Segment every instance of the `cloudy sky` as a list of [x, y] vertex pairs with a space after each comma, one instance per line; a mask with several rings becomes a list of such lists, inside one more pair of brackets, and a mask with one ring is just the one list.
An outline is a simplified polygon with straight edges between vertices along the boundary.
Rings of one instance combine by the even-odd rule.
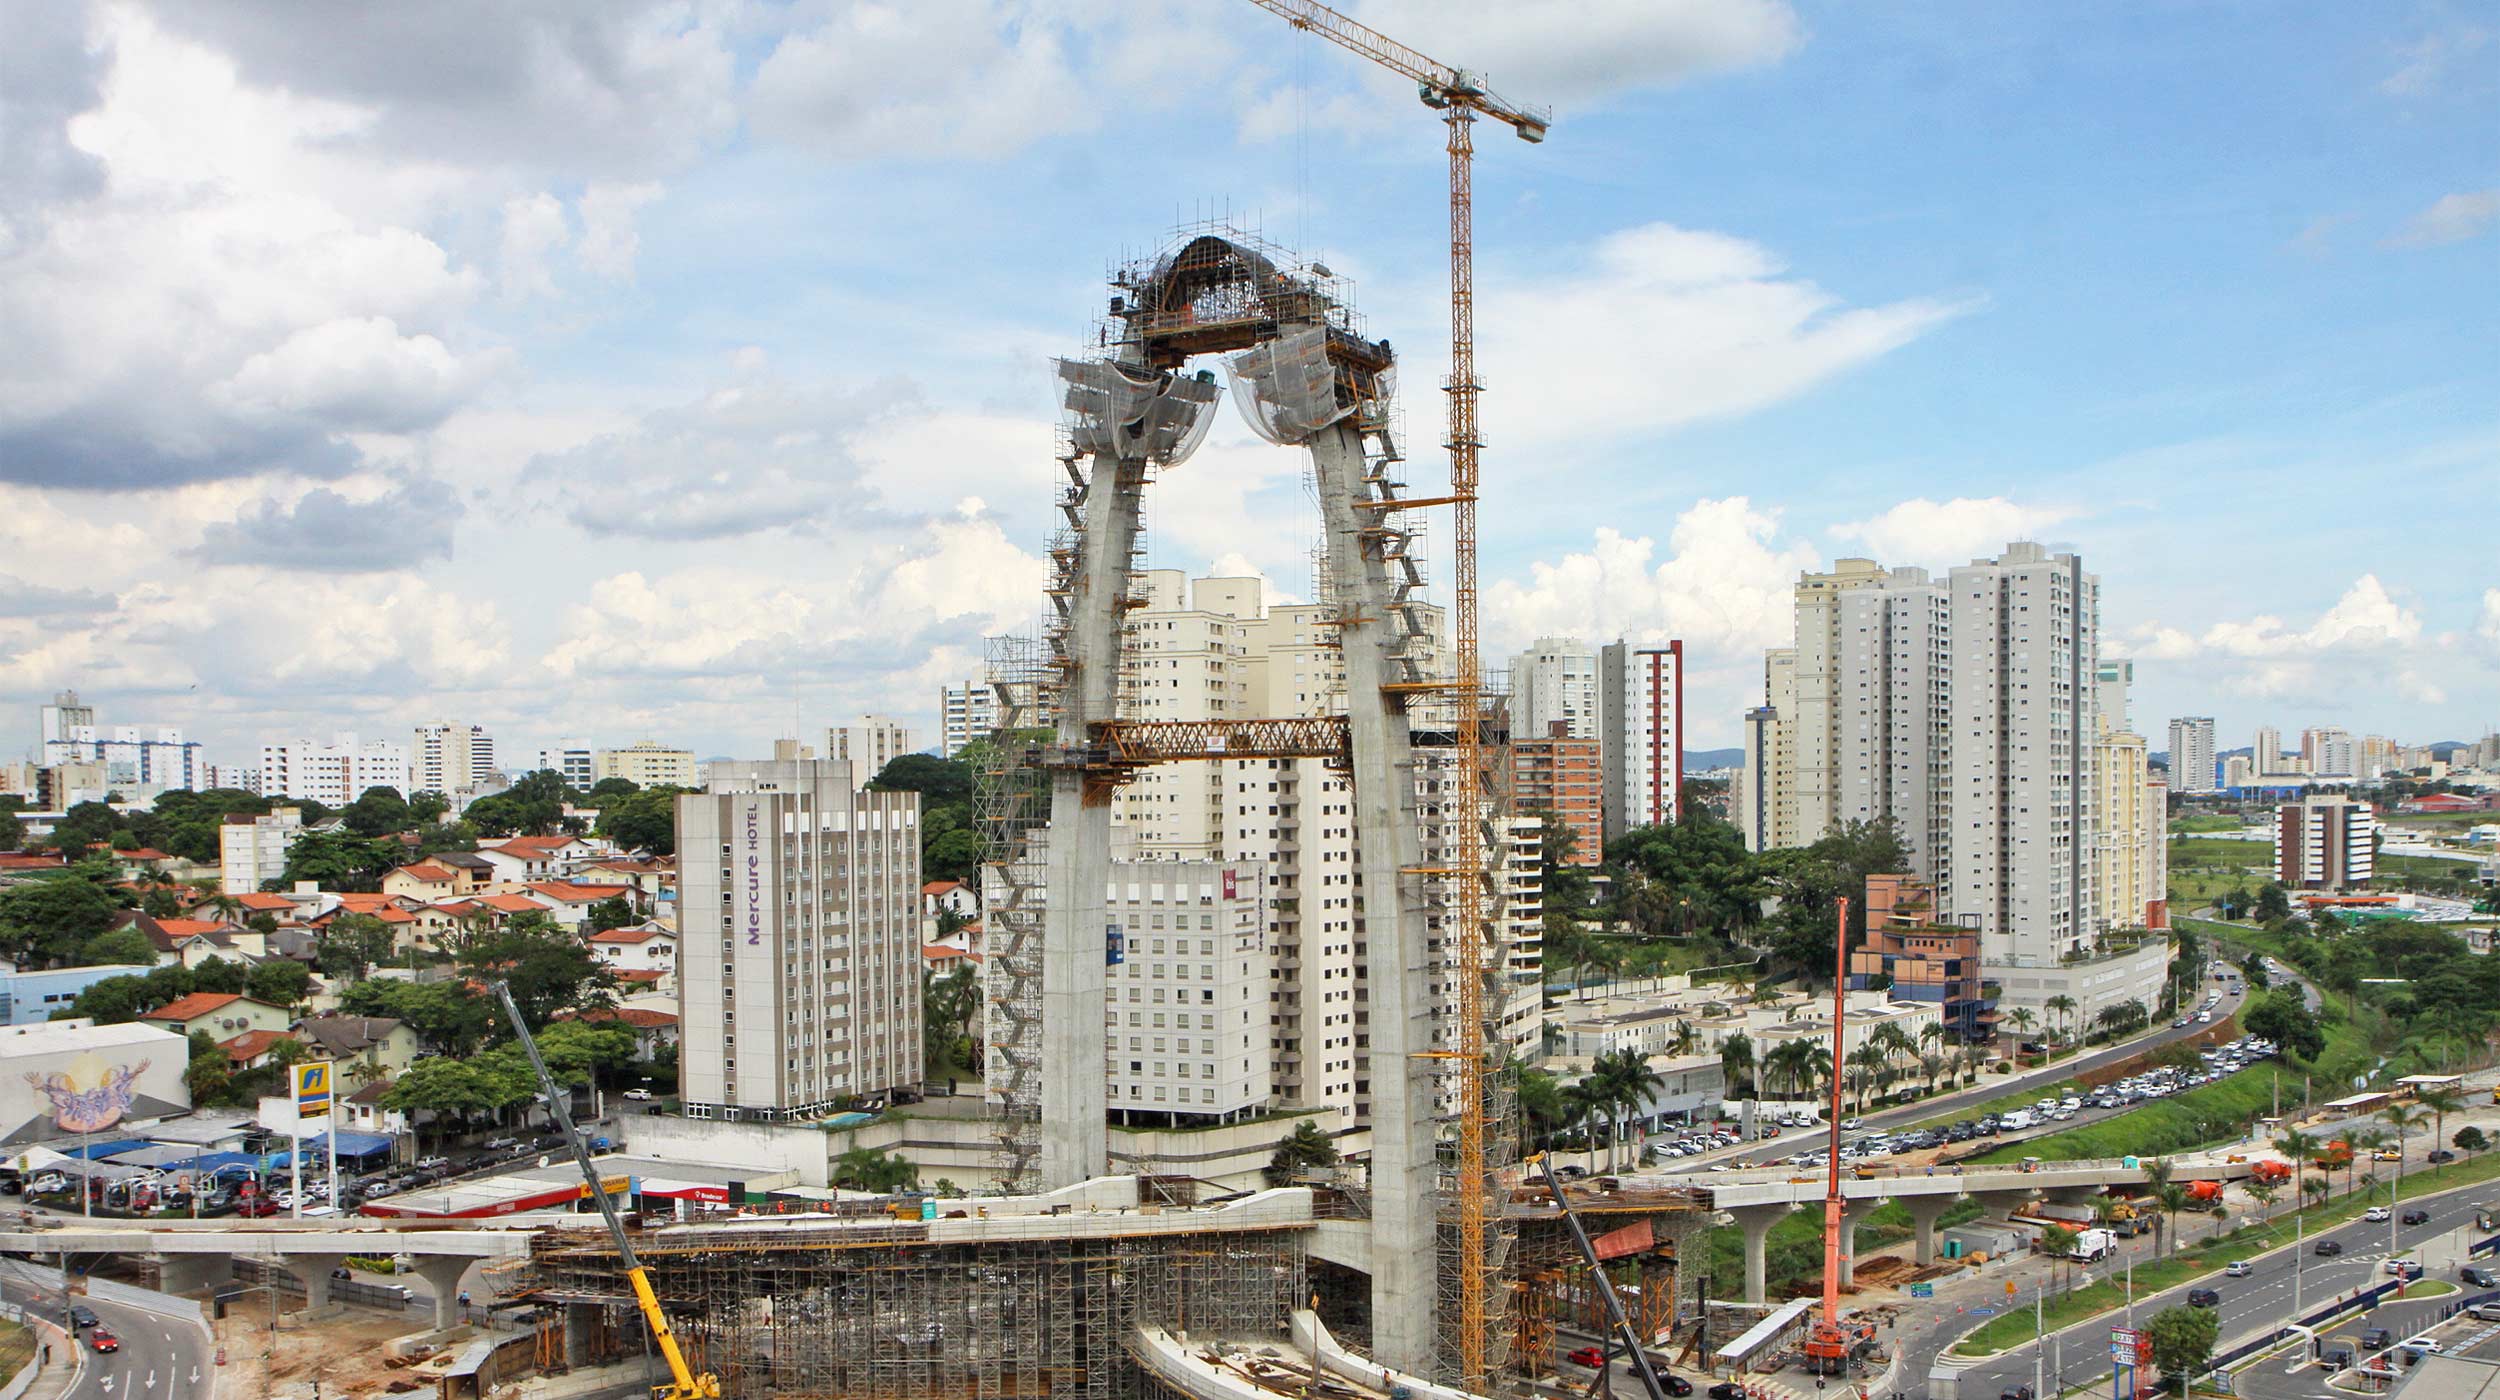
[[[75, 685], [113, 722], [181, 723], [237, 763], [267, 734], [474, 720], [519, 749], [559, 734], [736, 752], [872, 709], [929, 721], [939, 684], [975, 669], [983, 636], [1035, 620], [1052, 469], [1049, 357], [1082, 346], [1113, 262], [1153, 251], [1182, 223], [1225, 216], [1350, 275], [1372, 328], [1402, 347], [1412, 440], [1438, 438], [1446, 242], [1441, 132], [1405, 86], [1238, 0], [711, 0], [331, 6], [177, 0], [19, 6], [0, 54], [0, 751], [29, 743], [42, 697]], [[1359, 16], [1558, 114], [1540, 148], [1487, 129], [1476, 180], [1488, 447], [1483, 571], [1495, 654], [1547, 632], [1686, 639], [1696, 745], [1732, 743], [1797, 570], [1849, 552], [1940, 569], [2020, 536], [2073, 545], [2103, 577], [2107, 647], [2139, 658], [2138, 724], [2215, 713], [2231, 744], [2257, 723], [2466, 738], [2500, 718], [2500, 340], [2500, 18], [2483, 3], [2051, 6], [1739, 0], [1367, 0]], [[1305, 595], [1316, 525], [1296, 460], [1232, 425], [1150, 493], [1155, 563], [1262, 573]]]

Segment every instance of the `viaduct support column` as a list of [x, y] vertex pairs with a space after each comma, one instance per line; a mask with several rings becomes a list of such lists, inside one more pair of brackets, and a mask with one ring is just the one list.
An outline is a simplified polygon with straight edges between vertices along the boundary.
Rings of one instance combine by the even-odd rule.
[[1838, 1281], [1843, 1288], [1854, 1286], [1855, 1231], [1858, 1224], [1881, 1204], [1877, 1199], [1851, 1200], [1844, 1205], [1841, 1218], [1838, 1243], [1840, 1277]]
[[1936, 1248], [1936, 1229], [1941, 1216], [1960, 1198], [1946, 1195], [1903, 1196], [1902, 1203], [1912, 1216], [1914, 1228], [1914, 1263], [1923, 1267], [1934, 1263]]
[[417, 1258], [415, 1273], [433, 1293], [434, 1311], [434, 1327], [438, 1330], [450, 1328], [460, 1320], [458, 1302], [461, 1281], [475, 1260], [462, 1256], [421, 1256]]
[[1767, 1236], [1773, 1227], [1790, 1214], [1794, 1207], [1785, 1204], [1737, 1207], [1729, 1210], [1744, 1234], [1745, 1302], [1760, 1306], [1767, 1303]]
[[332, 1273], [348, 1256], [344, 1253], [311, 1253], [291, 1250], [281, 1256], [281, 1262], [304, 1283], [306, 1294], [305, 1315], [317, 1315], [332, 1305]]

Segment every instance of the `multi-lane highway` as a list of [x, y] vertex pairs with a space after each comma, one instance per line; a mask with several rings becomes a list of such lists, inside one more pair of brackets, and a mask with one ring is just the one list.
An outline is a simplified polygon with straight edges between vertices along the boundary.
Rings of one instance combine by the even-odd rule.
[[[2220, 1336], [2224, 1344], [2275, 1326], [2330, 1299], [2388, 1279], [2384, 1263], [2390, 1256], [2391, 1223], [2353, 1221], [2251, 1261], [2252, 1274], [2237, 1279], [2218, 1275], [2156, 1294], [2139, 1295], [2132, 1312], [2139, 1323], [2169, 1307], [2186, 1304], [2188, 1287], [2211, 1288], [2220, 1295]], [[2477, 1205], [2500, 1191], [2489, 1183], [2406, 1202], [2430, 1212], [2428, 1223], [2392, 1226], [2399, 1249], [2430, 1264], [2433, 1276], [2454, 1281], [2455, 1269], [2440, 1267], [2450, 1256], [2461, 1259], [2474, 1227]], [[2060, 1366], [2059, 1388], [2075, 1387], [2110, 1374], [2108, 1331], [2127, 1315], [2115, 1311], [2052, 1334], [2048, 1368]], [[2029, 1345], [2003, 1354], [1962, 1374], [1960, 1395], [1992, 1397], [2013, 1386], [2033, 1383], [2036, 1346]], [[2390, 1326], [2400, 1338], [2435, 1316], [2450, 1297], [2384, 1305], [2367, 1321], [2340, 1329], [2355, 1332], [2363, 1325]], [[2321, 1239], [2341, 1245], [2341, 1254], [2323, 1258], [2315, 1252]]]
[[[76, 1340], [80, 1370], [73, 1384], [61, 1394], [68, 1400], [204, 1400], [214, 1391], [214, 1347], [200, 1324], [126, 1303], [86, 1295], [73, 1300], [91, 1309], [120, 1342], [118, 1352], [98, 1353], [91, 1348], [91, 1331], [81, 1330]], [[58, 1324], [62, 1318], [65, 1299], [59, 1286], [30, 1283], [27, 1276], [15, 1268], [0, 1276], [0, 1296]]]

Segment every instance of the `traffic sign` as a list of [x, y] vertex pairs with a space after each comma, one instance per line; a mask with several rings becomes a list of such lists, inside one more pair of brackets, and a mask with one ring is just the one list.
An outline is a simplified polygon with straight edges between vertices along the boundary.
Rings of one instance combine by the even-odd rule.
[[1933, 1284], [1921, 1282], [1909, 1284], [1909, 1295], [1914, 1298], [1930, 1298], [1934, 1296]]

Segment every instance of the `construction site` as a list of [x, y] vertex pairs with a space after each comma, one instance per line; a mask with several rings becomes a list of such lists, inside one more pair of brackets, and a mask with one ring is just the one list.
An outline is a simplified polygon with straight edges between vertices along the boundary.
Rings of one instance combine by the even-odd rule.
[[[976, 775], [983, 821], [987, 1088], [1006, 1196], [930, 1202], [922, 1219], [817, 1217], [679, 1225], [643, 1232], [634, 1248], [693, 1365], [736, 1397], [1502, 1394], [1549, 1367], [1558, 1326], [1650, 1346], [1696, 1314], [1705, 1202], [1688, 1191], [1551, 1191], [1523, 1171], [1505, 1045], [1488, 1029], [1511, 993], [1490, 853], [1501, 839], [1503, 714], [1479, 657], [1475, 567], [1478, 472], [1470, 172], [1479, 118], [1541, 142], [1548, 116], [1308, 0], [1253, 0], [1296, 25], [1408, 77], [1446, 134], [1451, 176], [1451, 379], [1446, 383], [1448, 487], [1410, 491], [1390, 343], [1368, 336], [1345, 285], [1322, 266], [1226, 226], [1192, 228], [1158, 253], [1116, 267], [1086, 356], [1057, 362], [1062, 408], [1045, 624], [1037, 635], [994, 642], [991, 665], [1002, 742]], [[1369, 1151], [1360, 1161], [1278, 1189], [1199, 1200], [1199, 1183], [1112, 1174], [1106, 1082], [1106, 910], [1115, 793], [1155, 764], [1313, 760], [1346, 789], [1352, 836], [1353, 1046]], [[1225, 384], [1258, 438], [1303, 454], [1323, 533], [1315, 580], [1339, 672], [1338, 705], [1306, 717], [1138, 722], [1127, 618], [1141, 605], [1146, 487], [1204, 441]], [[564, 1351], [578, 1365], [638, 1348], [630, 1259], [594, 1237], [549, 1234], [514, 1292], [565, 1306]], [[1418, 542], [1429, 516], [1445, 513], [1449, 638], [1439, 637]], [[1295, 910], [1278, 911], [1275, 956], [1296, 957]]]

